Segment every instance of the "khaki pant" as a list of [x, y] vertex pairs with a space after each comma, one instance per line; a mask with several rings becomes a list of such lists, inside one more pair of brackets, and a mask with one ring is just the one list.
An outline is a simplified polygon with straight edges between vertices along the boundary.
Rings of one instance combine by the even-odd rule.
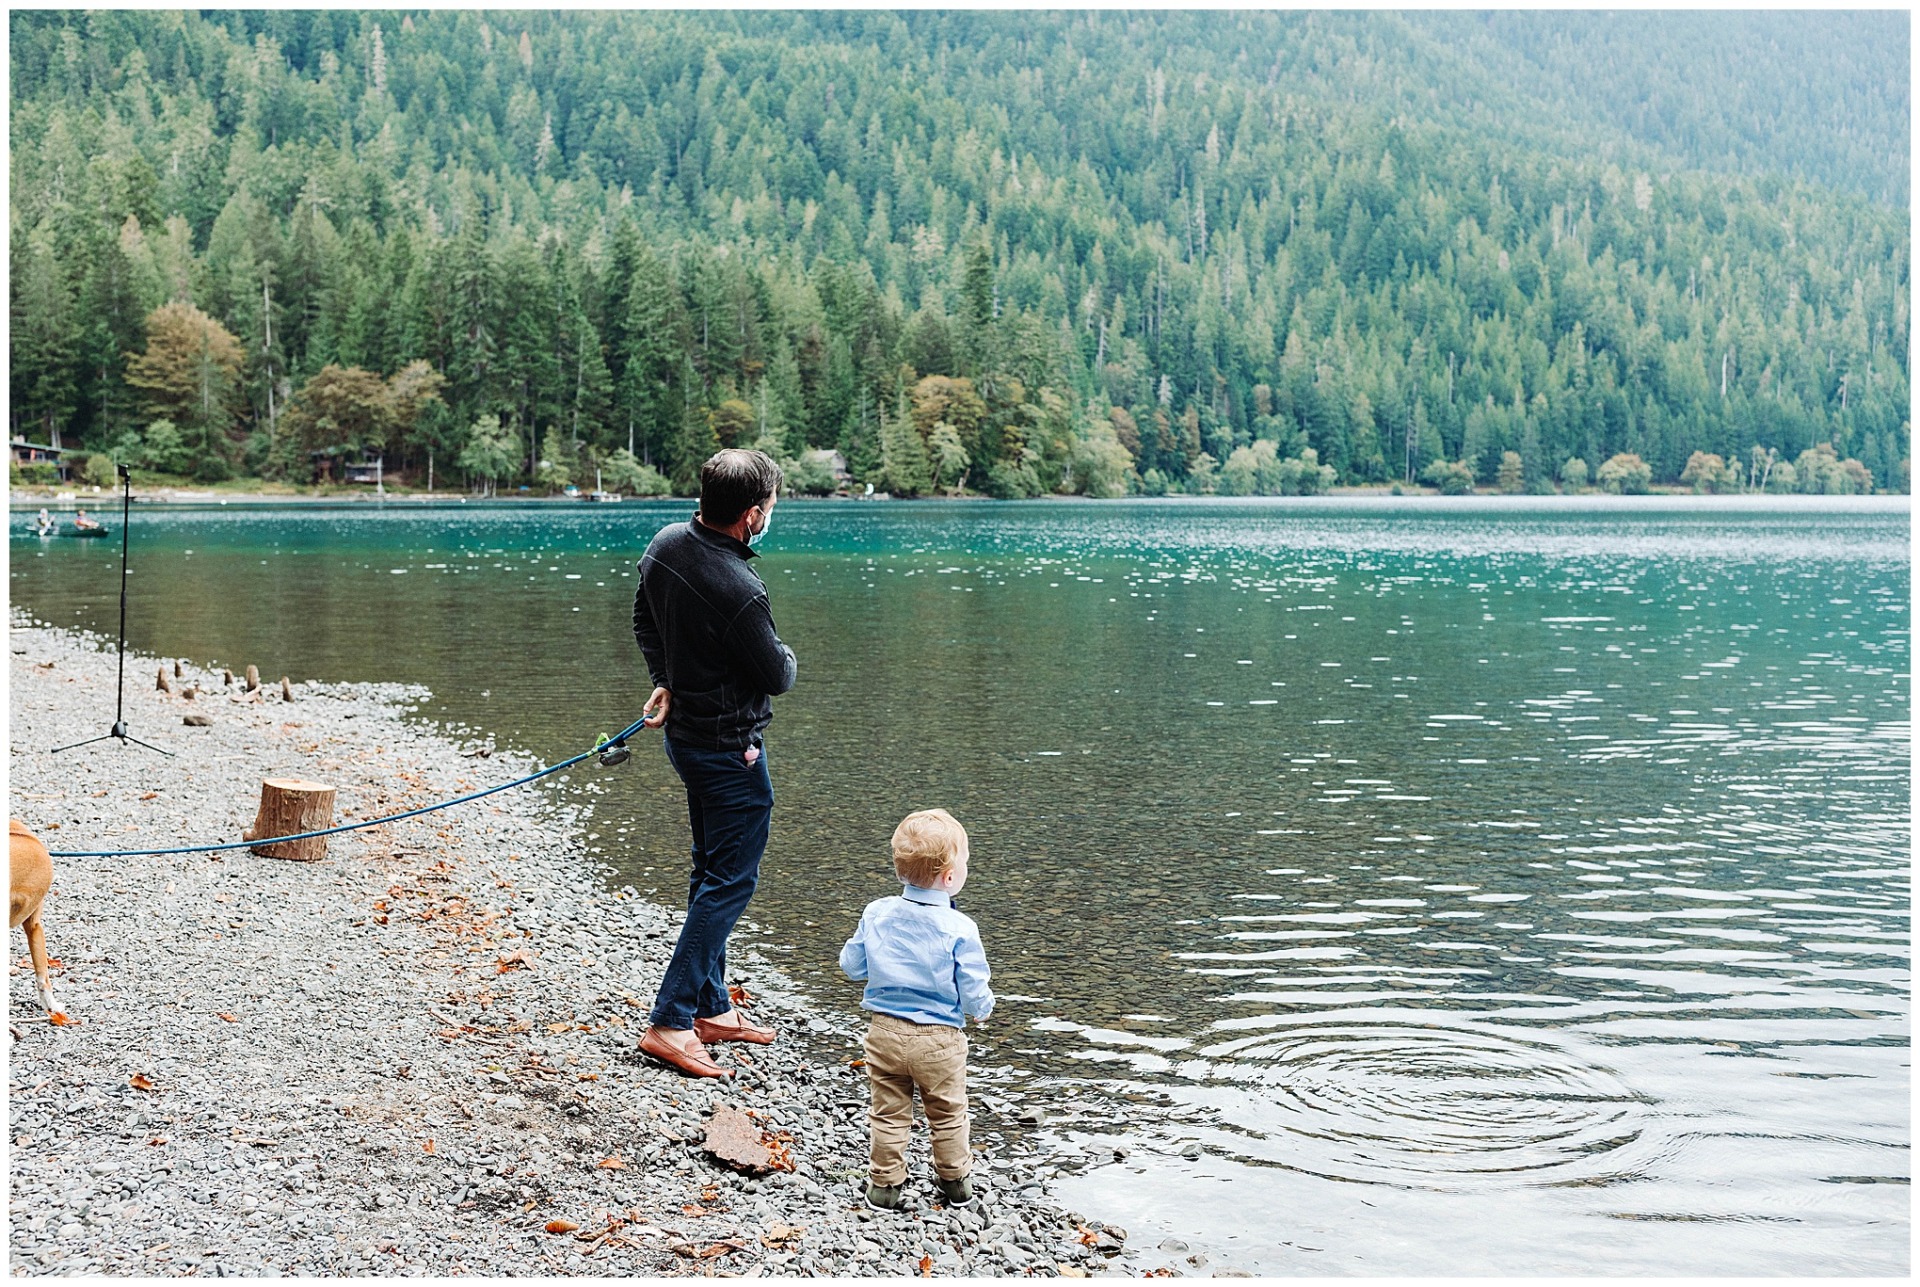
[[916, 1087], [930, 1127], [935, 1171], [940, 1179], [957, 1179], [970, 1174], [971, 1162], [965, 1068], [968, 1043], [961, 1029], [938, 1024], [919, 1024], [885, 1014], [874, 1014], [863, 1044], [871, 1092], [869, 1119], [871, 1137], [870, 1178], [874, 1184], [891, 1187], [905, 1182], [905, 1153], [912, 1122], [912, 1097]]

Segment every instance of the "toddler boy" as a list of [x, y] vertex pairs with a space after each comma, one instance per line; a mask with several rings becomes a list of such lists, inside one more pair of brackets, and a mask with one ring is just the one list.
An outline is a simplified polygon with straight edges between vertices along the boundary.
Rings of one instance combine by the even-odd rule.
[[952, 896], [962, 888], [968, 875], [968, 839], [963, 827], [943, 809], [910, 813], [892, 837], [893, 867], [905, 886], [902, 895], [878, 899], [865, 908], [857, 933], [844, 945], [839, 966], [850, 979], [867, 981], [861, 1005], [874, 1014], [863, 1044], [871, 1092], [869, 1205], [883, 1209], [900, 1208], [906, 1173], [905, 1151], [912, 1120], [912, 1096], [917, 1087], [930, 1126], [937, 1189], [948, 1204], [967, 1204], [973, 1197], [965, 1066], [968, 1044], [962, 1028], [964, 1014], [985, 1021], [994, 1006], [989, 970], [974, 921], [952, 907]]

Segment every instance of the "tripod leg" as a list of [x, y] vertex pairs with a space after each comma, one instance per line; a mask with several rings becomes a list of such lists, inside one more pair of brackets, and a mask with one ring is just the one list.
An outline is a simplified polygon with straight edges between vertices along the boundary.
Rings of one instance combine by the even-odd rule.
[[174, 752], [168, 751], [129, 735], [123, 735], [121, 739], [124, 742], [129, 742], [169, 757], [173, 756]]
[[105, 735], [60, 747], [51, 749], [48, 754], [59, 753], [71, 749], [75, 749], [103, 741], [110, 740], [117, 735], [110, 733]]

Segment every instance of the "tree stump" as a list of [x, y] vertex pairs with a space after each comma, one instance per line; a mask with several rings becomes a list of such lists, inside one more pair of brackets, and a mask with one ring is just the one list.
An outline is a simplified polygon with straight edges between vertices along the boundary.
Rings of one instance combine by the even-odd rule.
[[172, 693], [172, 686], [167, 674], [164, 664], [159, 667], [157, 674], [156, 691]]
[[258, 690], [260, 686], [258, 667], [251, 664], [246, 667], [244, 690], [250, 692]]
[[289, 677], [283, 676], [280, 681], [281, 699], [284, 702], [290, 702], [294, 700], [294, 696]]
[[[254, 824], [243, 832], [243, 840], [290, 835], [331, 828], [336, 790], [330, 785], [297, 779], [283, 778], [262, 780], [260, 803]], [[257, 855], [301, 861], [318, 861], [326, 855], [326, 837], [317, 837], [304, 840], [253, 845], [251, 851]]]

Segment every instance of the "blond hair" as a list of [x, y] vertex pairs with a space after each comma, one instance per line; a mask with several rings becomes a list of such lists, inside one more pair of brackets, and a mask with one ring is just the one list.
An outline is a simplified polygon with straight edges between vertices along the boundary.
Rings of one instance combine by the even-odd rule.
[[904, 882], [922, 888], [930, 888], [948, 871], [967, 846], [967, 832], [946, 810], [937, 808], [910, 813], [898, 826], [892, 836], [892, 852], [896, 875]]

